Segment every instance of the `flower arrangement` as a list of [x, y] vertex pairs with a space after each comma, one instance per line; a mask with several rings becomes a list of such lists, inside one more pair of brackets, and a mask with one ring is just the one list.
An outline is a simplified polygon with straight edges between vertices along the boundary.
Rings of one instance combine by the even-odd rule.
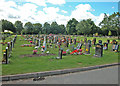
[[66, 55], [66, 51], [64, 51], [63, 50], [62, 55]]
[[88, 49], [85, 50], [88, 52]]
[[6, 52], [6, 50], [3, 50], [3, 52]]
[[35, 53], [36, 55], [38, 51], [37, 50], [33, 50], [33, 56]]
[[79, 43], [81, 41], [76, 41], [76, 43]]
[[82, 49], [77, 49], [72, 52], [69, 54], [77, 54], [82, 55]]
[[48, 51], [45, 53], [49, 54], [51, 52]]
[[32, 41], [29, 42], [32, 44]]
[[45, 48], [45, 46], [40, 46], [43, 48]]
[[7, 42], [4, 43], [7, 44]]
[[22, 47], [34, 47], [34, 45], [27, 44], [23, 44], [23, 45], [20, 46]]

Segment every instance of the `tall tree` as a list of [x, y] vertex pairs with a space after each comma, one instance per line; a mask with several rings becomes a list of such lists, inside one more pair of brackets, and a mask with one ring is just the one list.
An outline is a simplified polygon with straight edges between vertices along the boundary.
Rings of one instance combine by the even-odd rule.
[[59, 24], [58, 26], [57, 22], [52, 22], [51, 27], [51, 31], [50, 32], [54, 34], [58, 34], [60, 31]]
[[14, 25], [16, 27], [16, 31], [19, 35], [20, 34], [23, 28], [23, 23], [20, 21], [16, 21]]
[[78, 22], [75, 18], [71, 18], [73, 19], [69, 20], [66, 26], [67, 33], [72, 35], [73, 34], [77, 34], [76, 26], [78, 23]]
[[42, 24], [38, 23], [34, 23], [36, 24], [33, 24], [33, 33], [39, 34], [38, 33], [40, 32], [41, 34], [42, 30]]
[[64, 25], [62, 23], [61, 25], [59, 25], [61, 35], [62, 34], [66, 34], [66, 30]]
[[83, 20], [78, 23], [76, 27], [77, 31], [77, 34], [83, 33], [82, 34], [86, 35], [90, 34], [90, 33], [92, 30], [94, 23], [90, 20], [92, 19], [86, 19], [88, 20]]
[[15, 33], [16, 32], [16, 28], [14, 26], [12, 22], [2, 19], [1, 22], [2, 20], [2, 30], [4, 33], [4, 30], [9, 30]]
[[104, 32], [107, 31], [106, 35], [107, 35], [109, 31], [116, 31], [117, 35], [119, 35], [119, 19], [120, 13], [118, 12], [115, 13], [115, 11], [112, 15], [108, 16], [105, 14], [104, 19], [103, 18], [102, 22], [100, 22], [99, 26], [100, 24], [101, 28]]
[[33, 34], [33, 24], [30, 22], [27, 22], [27, 24], [26, 22], [24, 26], [26, 33]]
[[51, 29], [49, 28], [51, 28], [49, 23], [47, 22], [45, 22], [42, 28], [42, 33], [47, 34], [49, 34]]

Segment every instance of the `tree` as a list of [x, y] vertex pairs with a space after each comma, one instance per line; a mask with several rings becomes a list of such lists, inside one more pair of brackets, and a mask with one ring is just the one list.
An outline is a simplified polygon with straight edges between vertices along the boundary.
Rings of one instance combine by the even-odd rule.
[[40, 32], [41, 34], [42, 30], [42, 24], [38, 23], [34, 23], [36, 24], [33, 24], [33, 33], [38, 34]]
[[86, 19], [88, 20], [83, 20], [78, 23], [76, 27], [77, 33], [78, 34], [83, 33], [85, 35], [91, 34], [89, 33], [92, 31], [93, 25], [90, 23], [91, 19]]
[[16, 21], [14, 25], [16, 27], [16, 31], [19, 35], [20, 34], [23, 28], [23, 23], [20, 21]]
[[51, 30], [50, 33], [57, 34], [60, 32], [60, 28], [58, 24], [56, 23], [58, 22], [52, 22], [51, 26]]
[[42, 28], [42, 33], [47, 34], [49, 34], [51, 32], [51, 28], [49, 23], [47, 22], [45, 22]]
[[2, 32], [4, 32], [4, 30], [9, 30], [15, 33], [16, 32], [16, 28], [14, 26], [12, 22], [2, 19], [1, 22], [2, 20]]
[[119, 16], [120, 16], [119, 12], [114, 13], [116, 12], [114, 12], [112, 15], [108, 16], [105, 14], [104, 19], [103, 19], [101, 23], [100, 21], [100, 24], [98, 25], [100, 25], [102, 30], [104, 31], [102, 32], [107, 32], [106, 35], [107, 35], [109, 31], [116, 31], [117, 35], [119, 35], [120, 34], [119, 31], [119, 26], [120, 28], [119, 23]]
[[25, 22], [24, 29], [25, 27], [25, 32], [31, 34], [33, 34], [33, 24], [31, 22], [27, 22], [26, 24]]
[[76, 26], [78, 23], [78, 21], [74, 18], [71, 19], [73, 20], [69, 20], [66, 26], [67, 33], [72, 35], [73, 33], [76, 34], [77, 34]]
[[66, 30], [64, 25], [62, 23], [61, 25], [59, 25], [61, 35], [62, 34], [66, 34]]

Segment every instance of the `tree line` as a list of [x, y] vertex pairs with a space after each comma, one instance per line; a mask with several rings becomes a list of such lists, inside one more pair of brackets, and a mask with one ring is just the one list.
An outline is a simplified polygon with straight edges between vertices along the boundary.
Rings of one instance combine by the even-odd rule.
[[95, 25], [94, 21], [93, 21], [90, 19], [85, 19], [87, 20], [83, 19], [82, 21], [78, 21], [74, 18], [70, 19], [67, 23], [66, 26], [62, 24], [60, 25], [58, 25], [55, 21], [50, 24], [47, 22], [46, 21], [43, 25], [39, 23], [35, 23], [33, 24], [30, 22], [26, 22], [24, 26], [23, 27], [23, 23], [20, 21], [19, 20], [14, 23], [14, 24], [11, 22], [3, 19], [1, 20], [2, 22], [2, 30], [4, 33], [4, 30], [10, 30], [15, 33], [20, 34], [50, 34], [50, 33], [54, 34], [58, 34], [73, 35], [92, 35], [98, 33], [96, 34], [105, 35], [112, 35], [116, 36], [120, 34], [120, 30], [119, 19], [120, 14], [119, 12], [113, 13], [113, 14], [109, 16], [105, 13], [104, 16], [103, 20], [99, 23], [99, 27]]

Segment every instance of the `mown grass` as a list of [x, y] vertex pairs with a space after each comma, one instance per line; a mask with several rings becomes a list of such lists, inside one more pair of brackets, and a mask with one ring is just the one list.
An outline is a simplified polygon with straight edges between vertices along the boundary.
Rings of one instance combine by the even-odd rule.
[[[25, 41], [23, 37], [19, 36], [18, 35], [15, 45], [15, 47], [12, 52], [12, 56], [9, 58], [10, 62], [9, 64], [3, 64], [2, 67], [2, 74], [5, 75], [21, 74], [26, 73], [36, 72], [45, 71], [56, 70], [63, 69], [74, 68], [78, 68], [90, 66], [106, 64], [119, 62], [118, 61], [118, 53], [113, 52], [111, 51], [112, 47], [112, 44], [109, 44], [109, 49], [105, 51], [104, 49], [103, 53], [103, 57], [101, 58], [96, 58], [93, 56], [95, 53], [94, 45], [92, 45], [90, 53], [92, 54], [88, 55], [69, 55], [63, 56], [63, 58], [62, 60], [56, 59], [53, 58], [58, 56], [58, 48], [54, 48], [54, 45], [53, 48], [47, 48], [47, 51], [50, 51], [50, 53], [53, 53], [57, 55], [53, 56], [48, 56], [32, 57], [21, 57], [21, 55], [26, 54], [32, 54], [34, 47], [20, 47], [20, 45], [25, 44], [30, 44], [29, 42]], [[111, 41], [116, 38], [103, 38], [97, 37], [97, 43], [99, 39], [103, 40], [103, 42], [107, 41], [107, 39], [110, 39]], [[91, 40], [95, 37], [87, 37], [87, 39], [91, 39]], [[80, 40], [85, 38], [83, 37], [78, 37], [80, 38]], [[41, 53], [40, 49], [37, 50], [39, 50], [38, 54], [40, 54]], [[65, 51], [68, 48], [63, 47]], [[6, 46], [2, 46], [4, 50], [5, 47]], [[21, 37], [22, 41], [19, 40]], [[70, 45], [69, 48], [70, 50]]]

